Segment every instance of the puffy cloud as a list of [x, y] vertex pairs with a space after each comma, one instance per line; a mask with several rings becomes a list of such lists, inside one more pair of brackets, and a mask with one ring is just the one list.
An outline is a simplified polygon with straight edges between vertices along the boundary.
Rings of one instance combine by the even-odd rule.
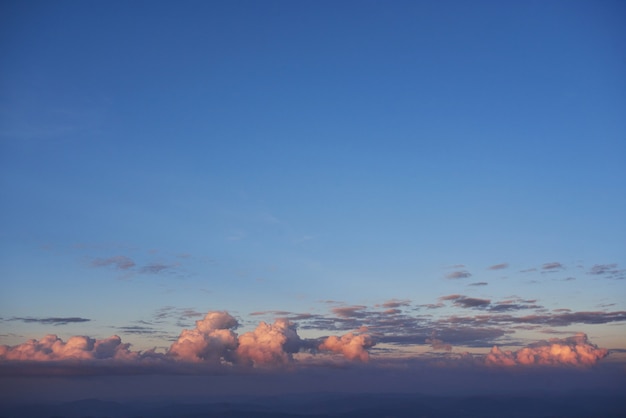
[[325, 339], [318, 347], [320, 351], [329, 351], [343, 354], [348, 360], [359, 360], [365, 362], [369, 360], [369, 354], [367, 349], [373, 346], [374, 344], [370, 336], [365, 334], [356, 335], [352, 333], [348, 333], [341, 337], [331, 336]]
[[485, 358], [485, 362], [489, 365], [509, 366], [522, 365], [558, 365], [589, 366], [594, 364], [599, 360], [608, 355], [608, 350], [597, 347], [589, 342], [586, 334], [580, 333], [575, 336], [563, 339], [553, 339], [549, 341], [543, 341], [521, 349], [516, 351], [503, 351], [496, 346], [493, 347], [490, 352]]
[[191, 330], [184, 329], [181, 333], [177, 341], [172, 344], [167, 354], [179, 360], [188, 361], [194, 361], [198, 362], [203, 361], [219, 364], [225, 361], [232, 361], [233, 357], [233, 353], [236, 349], [238, 344], [237, 335], [231, 330], [238, 326], [237, 320], [232, 316], [226, 312], [208, 312], [204, 319], [196, 321], [196, 328]]
[[284, 319], [278, 319], [272, 326], [262, 321], [254, 331], [249, 332], [242, 334], [239, 338], [239, 345], [237, 348], [237, 355], [240, 361], [251, 363], [255, 365], [270, 365], [285, 364], [293, 360], [292, 353], [298, 352], [303, 342], [297, 334], [296, 325]]
[[107, 359], [128, 360], [139, 358], [141, 353], [129, 351], [129, 344], [122, 344], [120, 337], [114, 336], [100, 340], [94, 339], [84, 336], [75, 336], [71, 337], [65, 342], [56, 335], [50, 334], [39, 340], [32, 339], [22, 344], [13, 347], [5, 346], [0, 346], [0, 359], [7, 360], [40, 361], [73, 360]]

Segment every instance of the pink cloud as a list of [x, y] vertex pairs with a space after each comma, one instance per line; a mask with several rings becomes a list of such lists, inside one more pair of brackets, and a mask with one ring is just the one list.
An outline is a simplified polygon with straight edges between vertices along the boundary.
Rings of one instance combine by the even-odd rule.
[[293, 360], [292, 353], [298, 351], [301, 345], [302, 341], [298, 335], [294, 324], [284, 319], [279, 319], [272, 325], [266, 324], [265, 322], [261, 322], [254, 331], [245, 333], [239, 337], [239, 345], [237, 349], [237, 354], [240, 360], [256, 365], [271, 365], [286, 364]]
[[122, 344], [119, 336], [113, 336], [102, 340], [98, 340], [83, 336], [74, 336], [69, 338], [66, 343], [55, 335], [50, 334], [39, 340], [32, 339], [22, 344], [13, 347], [5, 346], [0, 346], [0, 359], [5, 360], [43, 361], [70, 360], [112, 359], [123, 360], [130, 360], [138, 358], [139, 353], [130, 351], [129, 344]]
[[595, 345], [589, 343], [586, 334], [580, 333], [575, 336], [563, 339], [554, 339], [534, 344], [516, 351], [502, 351], [495, 345], [485, 359], [486, 364], [491, 365], [505, 366], [528, 365], [558, 365], [589, 366], [608, 355], [608, 350], [599, 348]]
[[370, 336], [365, 334], [355, 335], [351, 332], [340, 337], [335, 336], [331, 336], [325, 339], [318, 347], [320, 351], [329, 351], [342, 354], [349, 360], [359, 360], [365, 362], [369, 361], [369, 355], [367, 348], [372, 347], [374, 344]]
[[215, 364], [219, 364], [223, 361], [232, 359], [232, 354], [237, 347], [237, 334], [230, 329], [236, 328], [238, 324], [237, 320], [232, 316], [226, 312], [208, 312], [204, 319], [196, 321], [196, 328], [191, 330], [184, 329], [181, 333], [177, 341], [172, 344], [167, 354], [179, 360], [196, 362], [205, 361]]

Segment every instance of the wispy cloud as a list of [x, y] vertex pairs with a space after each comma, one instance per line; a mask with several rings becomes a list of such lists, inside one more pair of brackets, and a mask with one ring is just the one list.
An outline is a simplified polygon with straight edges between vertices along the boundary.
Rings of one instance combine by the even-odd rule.
[[88, 322], [92, 320], [90, 319], [78, 317], [47, 317], [43, 318], [23, 317], [13, 317], [8, 320], [11, 321], [19, 321], [27, 323], [36, 323], [54, 325], [66, 325], [72, 323], [77, 323]]
[[457, 270], [446, 275], [447, 280], [448, 279], [457, 279], [468, 278], [472, 276], [472, 274], [466, 270]]
[[132, 268], [136, 265], [134, 261], [128, 257], [124, 256], [113, 256], [115, 257], [103, 258], [97, 258], [91, 261], [91, 265], [94, 267], [106, 267], [111, 266], [119, 270], [127, 270]]
[[551, 262], [547, 263], [544, 263], [541, 267], [542, 272], [554, 272], [565, 269], [565, 267], [559, 262]]
[[499, 263], [501, 264], [496, 264], [489, 267], [487, 268], [490, 270], [500, 270], [508, 268], [509, 264], [507, 263]]
[[626, 269], [620, 269], [616, 263], [612, 263], [610, 264], [596, 264], [589, 270], [588, 274], [592, 275], [601, 276], [612, 279], [626, 279]]

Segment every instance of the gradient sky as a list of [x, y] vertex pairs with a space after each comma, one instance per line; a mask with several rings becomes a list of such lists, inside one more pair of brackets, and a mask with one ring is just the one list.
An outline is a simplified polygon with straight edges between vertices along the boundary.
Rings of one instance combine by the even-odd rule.
[[239, 334], [281, 317], [291, 319], [304, 339], [344, 334], [364, 326], [377, 343], [369, 350], [372, 358], [427, 354], [449, 344], [453, 353], [487, 353], [493, 344], [516, 349], [541, 340], [586, 333], [591, 343], [613, 350], [626, 349], [626, 25], [626, 7], [622, 1], [442, 1], [356, 1], [90, 2], [4, 1], [0, 7], [0, 176], [1, 187], [0, 234], [0, 344], [12, 346], [53, 333], [65, 340], [76, 334], [101, 339], [117, 334], [136, 351], [156, 347], [163, 353], [185, 328], [189, 329], [209, 311], [228, 311], [240, 323]]

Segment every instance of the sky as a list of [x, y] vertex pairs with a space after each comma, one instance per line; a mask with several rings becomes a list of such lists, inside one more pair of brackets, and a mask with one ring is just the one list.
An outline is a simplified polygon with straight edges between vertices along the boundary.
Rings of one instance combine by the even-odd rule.
[[29, 376], [96, 374], [104, 379], [126, 367], [138, 373], [229, 375], [275, 371], [274, 380], [295, 367], [301, 373], [336, 373], [348, 367], [392, 380], [392, 370], [431, 367], [463, 367], [463, 373], [514, 367], [599, 367], [626, 376], [626, 37], [624, 3], [617, 1], [447, 1], [284, 1], [86, 2], [4, 1], [0, 6], [0, 273], [0, 375], [4, 383]]

